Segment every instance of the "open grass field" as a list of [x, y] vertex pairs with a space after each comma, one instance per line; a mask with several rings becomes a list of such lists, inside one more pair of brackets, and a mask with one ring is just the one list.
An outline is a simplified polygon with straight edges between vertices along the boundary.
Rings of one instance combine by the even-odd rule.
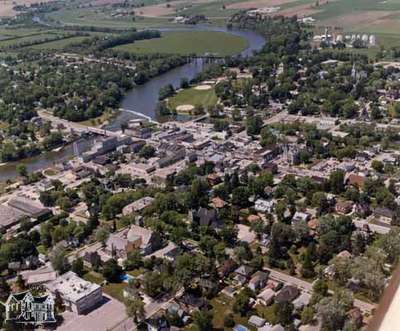
[[178, 107], [183, 105], [202, 106], [206, 108], [214, 107], [218, 99], [213, 88], [208, 90], [197, 90], [194, 88], [189, 88], [179, 92], [174, 96], [168, 99], [168, 104], [170, 108], [175, 109]]
[[155, 53], [172, 54], [180, 54], [185, 55], [192, 54], [203, 55], [206, 53], [211, 53], [218, 56], [225, 56], [239, 53], [247, 47], [247, 42], [244, 38], [232, 35], [232, 34], [222, 32], [200, 31], [180, 31], [178, 32], [169, 32], [163, 33], [161, 38], [138, 41], [134, 43], [119, 46], [115, 49], [141, 54]]

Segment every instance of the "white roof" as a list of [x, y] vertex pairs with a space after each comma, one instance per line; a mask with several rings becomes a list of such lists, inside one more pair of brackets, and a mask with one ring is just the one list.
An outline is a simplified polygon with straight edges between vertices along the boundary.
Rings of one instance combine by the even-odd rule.
[[70, 271], [60, 276], [55, 280], [47, 284], [47, 288], [52, 292], [58, 291], [63, 298], [71, 302], [75, 303], [81, 299], [89, 295], [100, 288], [99, 284], [92, 283], [81, 278], [71, 271]]

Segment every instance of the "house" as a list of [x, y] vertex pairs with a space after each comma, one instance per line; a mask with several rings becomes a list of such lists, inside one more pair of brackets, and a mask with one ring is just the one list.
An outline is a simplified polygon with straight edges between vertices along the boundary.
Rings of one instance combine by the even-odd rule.
[[363, 324], [363, 315], [360, 309], [358, 308], [352, 308], [347, 314], [349, 318], [357, 328], [361, 328]]
[[270, 288], [268, 287], [267, 287], [259, 294], [257, 296], [258, 301], [262, 304], [266, 306], [270, 305], [273, 301], [276, 294], [276, 292]]
[[154, 200], [154, 198], [150, 197], [144, 197], [128, 205], [123, 208], [122, 213], [123, 215], [127, 215], [131, 214], [135, 212], [139, 212], [141, 211], [152, 204]]
[[258, 271], [252, 276], [248, 284], [248, 286], [251, 290], [256, 291], [262, 288], [266, 285], [268, 279], [268, 275], [266, 272]]
[[16, 294], [11, 294], [8, 298], [5, 304], [6, 310], [6, 319], [11, 321], [35, 324], [38, 323], [55, 323], [56, 321], [54, 314], [54, 300], [52, 295], [39, 296], [34, 296], [28, 291]]
[[155, 250], [159, 248], [161, 244], [160, 239], [154, 232], [148, 229], [135, 225], [131, 225], [130, 229], [125, 229], [119, 232], [110, 235], [106, 243], [105, 251], [108, 255], [112, 256], [116, 256], [120, 258], [125, 258], [128, 253], [135, 249], [139, 249], [142, 255], [149, 255]]
[[335, 206], [335, 211], [338, 213], [343, 214], [347, 214], [351, 212], [353, 208], [353, 203], [350, 201], [338, 201]]
[[357, 175], [352, 173], [352, 174], [349, 175], [347, 179], [347, 184], [350, 185], [351, 185], [359, 189], [361, 189], [364, 187], [365, 181], [365, 177], [363, 176]]
[[308, 222], [312, 216], [308, 213], [297, 211], [296, 211], [293, 217], [293, 221], [299, 222], [301, 221]]
[[226, 277], [231, 273], [237, 268], [237, 265], [235, 261], [231, 259], [227, 259], [220, 265], [218, 269], [218, 273], [220, 277], [222, 279]]
[[230, 286], [228, 286], [224, 288], [221, 292], [223, 294], [231, 298], [235, 298], [234, 297], [236, 293], [236, 290], [232, 287]]
[[222, 182], [221, 178], [218, 174], [214, 173], [210, 173], [212, 174], [207, 175], [207, 181], [211, 187], [212, 187]]
[[81, 278], [71, 271], [70, 271], [60, 276], [55, 280], [45, 285], [48, 290], [55, 296], [59, 294], [63, 300], [67, 309], [78, 314], [82, 314], [91, 310], [103, 301], [102, 288], [98, 284], [92, 283]]
[[83, 261], [85, 265], [91, 268], [100, 266], [102, 262], [101, 259], [101, 258], [97, 251], [93, 251], [95, 252], [86, 252], [83, 257]]
[[213, 208], [220, 209], [225, 207], [227, 203], [219, 197], [215, 197], [211, 199], [211, 204]]
[[237, 324], [233, 329], [233, 331], [250, 331], [248, 328], [240, 324]]
[[161, 311], [148, 318], [145, 322], [147, 326], [147, 330], [150, 331], [169, 331], [170, 329], [170, 325], [168, 321], [165, 317], [163, 312]]
[[394, 216], [394, 212], [391, 210], [387, 208], [383, 207], [378, 207], [373, 210], [374, 216], [384, 222], [390, 223], [393, 220]]
[[311, 297], [311, 295], [305, 292], [302, 292], [299, 297], [294, 300], [293, 302], [294, 308], [298, 310], [302, 309], [309, 304]]
[[251, 274], [252, 274], [254, 269], [251, 267], [244, 265], [242, 265], [236, 269], [235, 272], [235, 273], [244, 277], [247, 279], [250, 278]]
[[271, 213], [273, 209], [274, 205], [274, 201], [272, 200], [257, 199], [255, 202], [255, 206], [254, 207], [257, 212], [267, 213]]
[[219, 229], [222, 225], [222, 224], [219, 220], [217, 212], [215, 209], [209, 209], [202, 207], [201, 207], [196, 211], [190, 211], [189, 214], [189, 219], [194, 223], [199, 225], [200, 226], [210, 227], [214, 229]]
[[296, 298], [299, 296], [300, 292], [298, 288], [292, 285], [285, 285], [277, 294], [275, 297], [275, 301], [280, 303], [283, 302], [291, 302]]
[[249, 318], [248, 323], [251, 325], [255, 327], [259, 328], [265, 325], [266, 321], [265, 319], [260, 317], [256, 315], [253, 315]]
[[197, 310], [207, 306], [207, 301], [202, 297], [196, 296], [190, 293], [186, 292], [177, 300], [179, 304], [187, 307], [188, 311], [192, 312], [195, 310]]

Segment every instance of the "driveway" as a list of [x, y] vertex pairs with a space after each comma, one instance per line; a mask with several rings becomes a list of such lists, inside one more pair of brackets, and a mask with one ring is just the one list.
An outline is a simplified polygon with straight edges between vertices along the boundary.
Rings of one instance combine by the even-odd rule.
[[92, 331], [103, 331], [110, 330], [115, 328], [119, 330], [118, 326], [122, 326], [122, 330], [134, 330], [133, 322], [128, 323], [127, 317], [124, 304], [110, 297], [103, 294], [104, 301], [99, 307], [84, 315], [78, 315], [75, 313], [67, 311], [62, 314], [64, 321], [62, 325], [56, 330], [63, 331], [75, 331], [79, 330]]

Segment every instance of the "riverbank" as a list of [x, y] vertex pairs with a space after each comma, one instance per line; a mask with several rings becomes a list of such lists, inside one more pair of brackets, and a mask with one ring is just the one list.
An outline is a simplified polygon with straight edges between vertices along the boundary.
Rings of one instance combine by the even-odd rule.
[[[190, 62], [151, 79], [142, 85], [135, 86], [132, 90], [128, 92], [122, 101], [122, 109], [131, 111], [121, 111], [106, 124], [104, 128], [111, 131], [119, 131], [122, 123], [125, 123], [130, 120], [144, 117], [155, 120], [159, 119], [155, 111], [158, 100], [160, 88], [168, 84], [172, 84], [175, 89], [179, 89], [182, 78], [193, 79], [198, 74], [204, 70], [209, 63], [201, 58], [197, 58]], [[16, 164], [26, 164], [28, 172], [39, 171], [71, 159], [75, 154], [74, 149], [72, 144], [66, 146], [57, 152], [51, 152], [43, 153], [35, 157], [26, 159], [16, 162], [12, 162], [0, 167], [0, 182], [16, 177]], [[181, 31], [185, 30], [194, 31], [218, 31], [227, 32], [237, 36], [241, 36], [247, 40], [248, 47], [239, 54], [244, 57], [251, 56], [253, 52], [261, 49], [265, 43], [265, 39], [256, 32], [215, 27], [208, 27], [197, 26], [181, 29], [159, 29], [162, 31]], [[82, 139], [77, 143], [80, 153], [89, 149], [93, 143], [93, 138], [87, 139]], [[137, 113], [143, 114], [139, 117]], [[178, 119], [186, 117], [178, 117]]]

